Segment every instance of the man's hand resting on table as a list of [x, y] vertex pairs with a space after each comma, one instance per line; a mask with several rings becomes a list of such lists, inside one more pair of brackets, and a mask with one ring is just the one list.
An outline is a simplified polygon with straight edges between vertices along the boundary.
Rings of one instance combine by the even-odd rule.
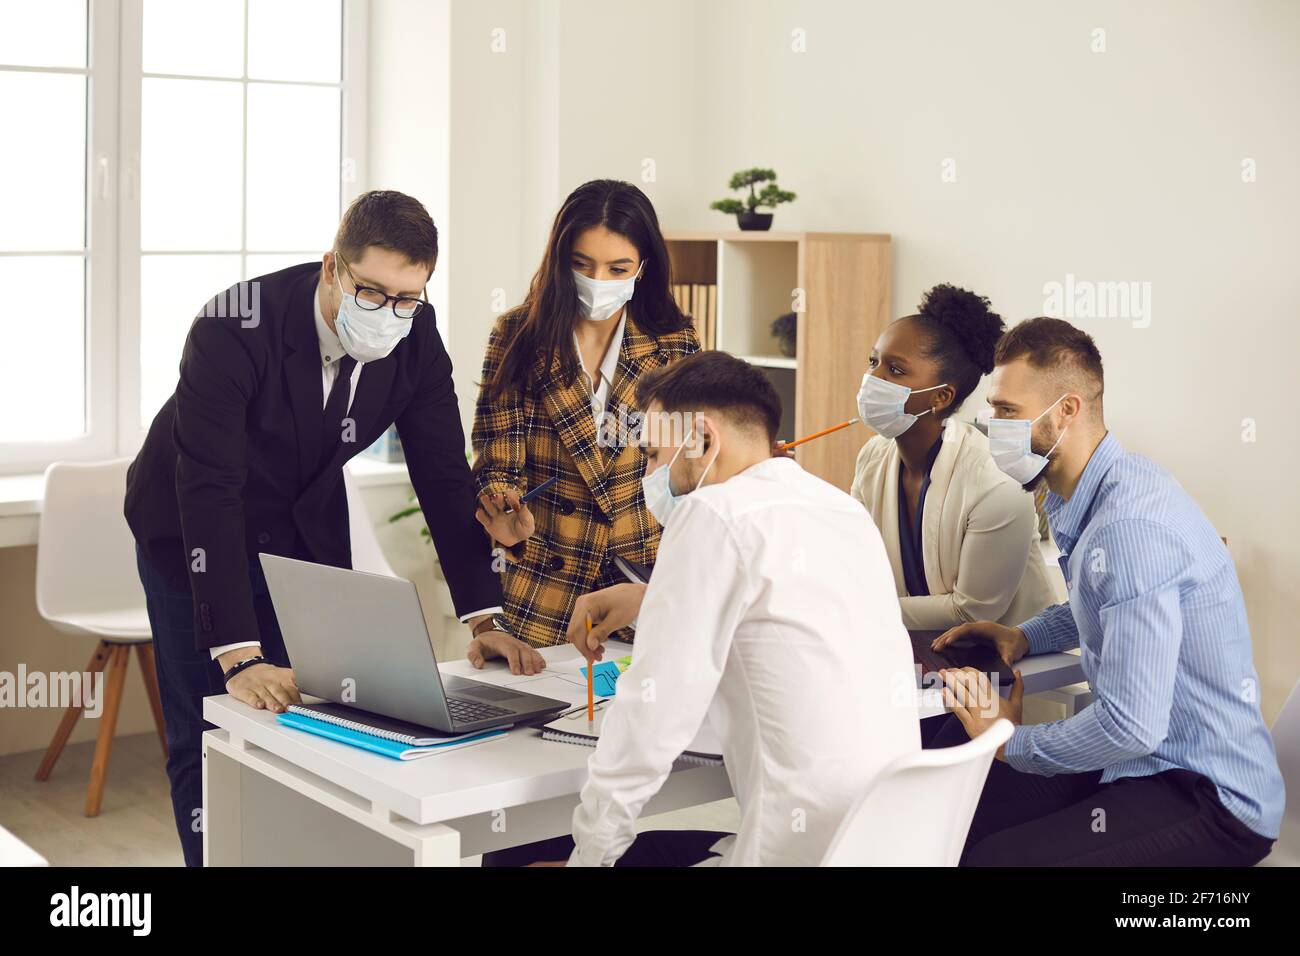
[[[602, 660], [604, 652], [604, 644], [612, 633], [631, 624], [637, 618], [647, 585], [631, 583], [623, 583], [583, 595], [577, 599], [570, 620], [567, 637], [588, 661]], [[589, 636], [587, 632], [586, 621], [589, 614], [593, 625]]]
[[1025, 656], [1030, 649], [1023, 631], [1019, 628], [1002, 625], [994, 622], [982, 621], [961, 624], [946, 631], [932, 642], [932, 651], [940, 651], [955, 642], [964, 641], [981, 641], [992, 644], [1003, 661], [1009, 666]]
[[[240, 701], [256, 709], [267, 709], [274, 713], [283, 713], [290, 704], [302, 704], [301, 697], [291, 668], [282, 668], [268, 662], [254, 665], [242, 670], [226, 683], [226, 691]], [[243, 647], [229, 651], [217, 658], [223, 673], [240, 661], [261, 654], [260, 647]]]

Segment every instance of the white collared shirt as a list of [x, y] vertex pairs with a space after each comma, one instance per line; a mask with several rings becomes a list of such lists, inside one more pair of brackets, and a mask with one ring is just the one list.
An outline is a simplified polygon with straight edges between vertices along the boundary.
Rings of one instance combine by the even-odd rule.
[[706, 720], [722, 747], [726, 769], [743, 816], [738, 834], [717, 844], [723, 865], [818, 865], [846, 813], [888, 761], [920, 748], [912, 649], [902, 622], [889, 561], [875, 523], [857, 501], [783, 457], [759, 462], [733, 478], [689, 493], [679, 501], [665, 530], [639, 616], [632, 663], [620, 677], [573, 819], [574, 850], [569, 865], [613, 865], [635, 838], [634, 821]]
[[[328, 397], [338, 373], [339, 362], [346, 353], [336, 333], [330, 329], [320, 305], [319, 288], [313, 296], [314, 318], [322, 364], [322, 410], [328, 401]], [[215, 660], [225, 652], [242, 647], [259, 646], [261, 641], [244, 641], [211, 648], [211, 658]], [[345, 411], [350, 409], [356, 394], [357, 385], [365, 363], [358, 361], [352, 371], [348, 401]], [[474, 617], [485, 614], [501, 613], [503, 608], [499, 606], [466, 614], [459, 619], [463, 623]]]
[[[337, 376], [339, 362], [346, 353], [336, 333], [331, 330], [323, 314], [320, 304], [319, 291], [313, 298], [315, 323], [319, 344], [322, 363], [322, 382], [323, 388], [322, 409], [328, 400], [329, 393]], [[350, 409], [364, 364], [358, 361], [353, 369], [350, 386], [350, 393], [345, 411]]]
[[[591, 387], [592, 396], [591, 400], [593, 417], [599, 435], [602, 419], [609, 396], [610, 384], [616, 372], [626, 321], [626, 307], [624, 307], [613, 336], [610, 341], [597, 372], [596, 381]], [[581, 350], [575, 331], [574, 337], [575, 347], [578, 353], [580, 366], [582, 365]], [[583, 370], [590, 384], [591, 377], [584, 366]]]

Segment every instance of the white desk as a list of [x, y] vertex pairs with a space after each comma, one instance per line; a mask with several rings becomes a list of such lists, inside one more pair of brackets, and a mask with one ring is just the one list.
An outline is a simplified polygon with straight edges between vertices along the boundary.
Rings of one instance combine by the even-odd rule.
[[[569, 833], [576, 797], [585, 780], [589, 748], [542, 740], [538, 728], [520, 728], [481, 745], [410, 762], [399, 762], [278, 725], [273, 714], [254, 710], [225, 695], [204, 699], [204, 718], [221, 728], [204, 734], [205, 861], [210, 865], [459, 865], [459, 858]], [[724, 768], [681, 763], [644, 812], [658, 813], [722, 799], [732, 795]], [[514, 677], [500, 661], [476, 672], [465, 660], [444, 664], [442, 670], [504, 685], [546, 679]], [[549, 664], [577, 656], [571, 646], [543, 649]], [[615, 656], [631, 652], [614, 647]]]
[[[410, 762], [399, 762], [277, 724], [274, 716], [223, 695], [204, 699], [204, 717], [220, 729], [204, 733], [205, 862], [210, 865], [458, 865], [462, 857], [568, 834], [577, 795], [585, 781], [589, 748], [542, 740], [538, 728], [521, 728], [481, 745]], [[732, 796], [724, 768], [680, 763], [644, 811], [648, 816]], [[1028, 694], [1082, 680], [1076, 655], [1054, 654], [1024, 660], [1020, 666]], [[516, 677], [499, 661], [478, 672], [463, 660], [442, 665], [443, 671], [500, 684], [526, 684], [556, 677]], [[921, 716], [943, 713], [938, 691], [922, 692]], [[566, 646], [541, 651], [552, 666], [577, 656], [573, 648]], [[611, 658], [630, 652], [630, 647], [613, 644]]]
[[5, 828], [0, 825], [0, 867], [44, 867], [49, 865], [47, 860]]

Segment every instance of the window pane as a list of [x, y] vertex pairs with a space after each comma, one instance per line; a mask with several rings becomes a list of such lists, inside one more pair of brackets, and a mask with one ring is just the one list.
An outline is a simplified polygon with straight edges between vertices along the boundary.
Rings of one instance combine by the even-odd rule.
[[85, 68], [87, 59], [87, 8], [84, 0], [0, 0], [0, 64], [28, 66]]
[[257, 79], [339, 82], [341, 77], [341, 3], [337, 0], [249, 0], [248, 76]]
[[5, 349], [0, 361], [0, 407], [9, 411], [0, 417], [0, 442], [62, 441], [79, 437], [85, 430], [85, 362], [84, 259], [80, 256], [37, 257], [0, 256], [0, 289], [27, 287], [43, 290], [40, 311], [22, 325], [23, 339], [21, 355], [13, 347]]
[[175, 388], [183, 344], [193, 319], [212, 296], [239, 281], [240, 257], [236, 255], [206, 256], [172, 255], [146, 255], [141, 258], [141, 423], [148, 424]]
[[204, 76], [239, 77], [243, 75], [244, 40], [243, 35], [244, 0], [145, 0], [143, 11], [143, 72]]
[[[0, 71], [0, 129], [5, 131], [4, 148], [0, 149], [0, 251], [70, 251], [85, 248], [85, 187], [86, 77], [73, 74], [46, 74]], [[39, 148], [17, 148], [20, 141]]]
[[259, 251], [306, 249], [326, 250], [336, 228], [339, 215], [340, 173], [340, 94], [338, 88], [256, 84], [248, 84], [247, 248]]
[[145, 78], [142, 91], [141, 198], [141, 244], [145, 250], [237, 250], [241, 247], [242, 84], [231, 82]]
[[274, 255], [247, 255], [244, 278], [252, 278], [265, 275], [296, 265], [312, 262], [320, 266], [323, 249], [313, 252], [305, 252]]

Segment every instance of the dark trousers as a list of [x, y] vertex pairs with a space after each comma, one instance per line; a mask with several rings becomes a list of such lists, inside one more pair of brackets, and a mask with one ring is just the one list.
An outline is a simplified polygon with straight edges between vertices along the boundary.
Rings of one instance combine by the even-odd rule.
[[[220, 665], [211, 659], [209, 650], [196, 650], [192, 596], [189, 590], [176, 590], [141, 555], [137, 547], [137, 566], [145, 593], [169, 751], [166, 768], [171, 787], [173, 810], [186, 866], [202, 866], [202, 763], [201, 738], [204, 731], [215, 728], [202, 719], [202, 698], [226, 693]], [[248, 640], [260, 640], [263, 654], [281, 667], [289, 664], [259, 562], [254, 555], [249, 564], [259, 633], [248, 635]]]
[[[641, 833], [616, 863], [615, 867], [688, 867], [720, 854], [709, 852], [713, 845], [730, 834], [721, 832], [690, 830], [664, 830]], [[570, 835], [560, 837], [484, 854], [482, 863], [483, 867], [501, 867], [524, 866], [533, 862], [567, 860], [574, 849], [574, 841]]]
[[[960, 864], [964, 866], [1252, 866], [1268, 854], [1274, 841], [1253, 831], [1222, 806], [1214, 782], [1200, 773], [1181, 769], [1101, 783], [1102, 771], [1046, 776], [1018, 771], [1002, 761], [994, 760], [977, 806]], [[936, 748], [964, 743], [968, 739], [958, 719], [952, 716], [927, 746]]]

